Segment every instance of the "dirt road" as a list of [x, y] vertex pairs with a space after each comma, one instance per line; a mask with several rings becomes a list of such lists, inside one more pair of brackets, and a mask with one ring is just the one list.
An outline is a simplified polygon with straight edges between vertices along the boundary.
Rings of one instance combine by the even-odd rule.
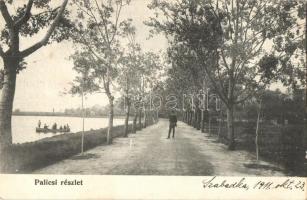
[[[160, 120], [159, 123], [137, 132], [136, 134], [130, 134], [128, 138], [116, 138], [111, 146], [100, 146], [86, 152], [86, 158], [76, 156], [71, 158], [33, 172], [39, 174], [92, 174], [98, 175], [102, 174], [117, 175], [204, 175], [219, 175], [242, 176], [246, 175], [251, 176], [279, 176], [283, 174], [278, 171], [270, 169], [259, 169], [247, 168], [246, 164], [254, 163], [255, 159], [253, 154], [243, 151], [228, 151], [225, 145], [216, 143], [214, 138], [210, 138], [207, 134], [201, 133], [193, 128], [181, 122], [178, 123], [176, 134], [174, 139], [167, 139], [168, 120]], [[272, 164], [260, 160], [261, 165], [272, 166]]]

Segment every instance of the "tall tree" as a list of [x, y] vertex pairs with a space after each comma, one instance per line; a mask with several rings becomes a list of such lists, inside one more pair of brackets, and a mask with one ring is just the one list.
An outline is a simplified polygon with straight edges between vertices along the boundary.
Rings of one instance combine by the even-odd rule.
[[72, 86], [68, 92], [71, 94], [75, 95], [77, 94], [81, 96], [82, 127], [81, 146], [81, 154], [85, 153], [84, 152], [84, 136], [85, 116], [84, 101], [87, 93], [91, 93], [96, 91], [98, 90], [98, 86], [96, 85], [94, 81], [92, 72], [93, 68], [92, 66], [96, 64], [92, 61], [94, 60], [89, 58], [91, 58], [91, 54], [89, 52], [83, 51], [77, 51], [70, 57], [73, 59], [74, 65], [73, 69], [78, 73], [78, 76], [77, 76], [72, 84]]
[[[0, 0], [0, 10], [4, 23], [5, 23], [3, 27], [1, 25], [0, 42], [0, 55], [4, 64], [3, 70], [1, 70], [1, 76], [3, 81], [1, 85], [2, 90], [0, 102], [0, 152], [5, 147], [12, 143], [11, 123], [12, 111], [14, 99], [17, 74], [27, 66], [24, 60], [27, 57], [49, 43], [53, 40], [60, 41], [68, 37], [63, 28], [66, 26], [71, 26], [69, 21], [63, 17], [65, 15], [69, 13], [64, 11], [69, 0], [63, 0], [61, 5], [56, 8], [51, 8], [49, 0], [42, 1], [34, 0], [28, 0], [25, 5], [15, 2], [17, 1]], [[43, 38], [28, 48], [21, 50], [20, 47], [20, 39], [24, 40], [47, 28], [47, 31]], [[14, 14], [10, 13], [13, 9], [9, 9], [14, 3], [21, 5]], [[35, 9], [40, 12], [36, 14], [30, 13]]]
[[[126, 114], [125, 123], [125, 129], [124, 136], [127, 137], [128, 133], [128, 127], [131, 108], [132, 103], [134, 95], [137, 95], [139, 83], [139, 77], [138, 77], [141, 67], [141, 50], [140, 45], [136, 43], [135, 34], [135, 30], [136, 31], [135, 27], [131, 25], [131, 20], [128, 20], [125, 24], [121, 34], [127, 39], [127, 48], [123, 50], [123, 55], [119, 62], [119, 71], [117, 79], [117, 83], [118, 83], [123, 94], [124, 100], [124, 106]], [[134, 133], [136, 130], [136, 122], [138, 115], [138, 109], [134, 108], [134, 121], [133, 125]]]
[[153, 109], [152, 102], [153, 90], [159, 83], [157, 80], [159, 79], [160, 73], [162, 68], [161, 59], [159, 55], [152, 52], [145, 52], [143, 55], [142, 60], [141, 81], [142, 79], [141, 90], [140, 88], [142, 99], [143, 97], [143, 102], [142, 106], [143, 106], [144, 120], [144, 124], [145, 128], [147, 126], [147, 122], [152, 118]]
[[114, 98], [112, 90], [112, 82], [116, 76], [118, 65], [118, 60], [120, 57], [119, 42], [120, 30], [124, 24], [124, 21], [120, 19], [122, 8], [129, 4], [130, 0], [105, 0], [100, 1], [96, 0], [87, 0], [83, 1], [73, 0], [73, 4], [77, 7], [77, 14], [78, 18], [76, 19], [78, 26], [74, 38], [77, 43], [82, 44], [83, 48], [86, 48], [99, 63], [96, 67], [96, 77], [101, 80], [102, 86], [109, 100], [109, 118], [107, 138], [107, 142], [108, 144], [112, 143], [112, 133], [114, 113]]

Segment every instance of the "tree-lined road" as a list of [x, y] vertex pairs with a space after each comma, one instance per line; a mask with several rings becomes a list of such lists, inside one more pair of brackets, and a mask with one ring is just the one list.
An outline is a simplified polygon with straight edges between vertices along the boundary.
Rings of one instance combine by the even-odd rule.
[[[228, 140], [228, 150], [235, 150], [239, 126], [238, 121], [244, 123], [243, 144], [248, 145], [254, 143], [257, 156], [260, 149], [269, 149], [270, 155], [274, 155], [276, 159], [267, 156], [267, 159], [276, 160], [287, 167], [288, 171], [299, 176], [305, 172], [301, 155], [305, 154], [304, 138], [304, 90], [306, 83], [305, 70], [305, 35], [306, 3], [299, 0], [286, 1], [222, 0], [217, 3], [213, 1], [169, 0], [153, 0], [144, 2], [127, 0], [70, 0], [60, 0], [56, 3], [32, 0], [16, 1], [0, 0], [0, 84], [0, 172], [8, 173], [14, 165], [34, 167], [42, 160], [38, 155], [25, 156], [20, 163], [15, 161], [23, 152], [22, 148], [32, 152], [31, 148], [40, 149], [40, 145], [35, 143], [28, 146], [17, 146], [13, 144], [12, 129], [12, 118], [13, 108], [18, 109], [19, 102], [28, 108], [24, 110], [42, 110], [35, 107], [45, 101], [43, 110], [60, 109], [67, 104], [62, 100], [63, 94], [80, 95], [82, 117], [88, 117], [91, 113], [83, 105], [96, 104], [108, 106], [108, 117], [107, 143], [112, 144], [113, 117], [122, 115], [126, 115], [124, 136], [128, 134], [128, 119], [133, 119], [134, 126], [143, 119], [146, 123], [154, 120], [159, 114], [168, 113], [172, 110], [180, 110], [184, 121], [199, 129], [212, 120], [225, 121], [227, 129], [222, 131]], [[250, 167], [260, 166], [254, 163], [253, 156], [244, 152], [227, 152], [224, 145], [215, 143], [214, 139], [198, 132], [179, 123], [178, 137], [174, 140], [166, 140], [167, 122], [162, 122], [128, 138], [118, 139], [112, 147], [100, 147], [90, 151], [87, 159], [77, 159], [61, 162], [64, 171], [104, 174], [178, 174], [197, 175], [224, 174], [271, 174], [260, 170], [247, 169], [245, 164], [253, 163]], [[62, 55], [61, 46], [48, 45], [53, 42], [63, 43], [66, 39], [65, 51], [72, 53]], [[30, 76], [26, 76], [18, 82], [20, 71], [29, 70]], [[65, 85], [57, 89], [48, 83], [51, 76], [58, 85]], [[51, 159], [54, 152], [38, 151]], [[158, 42], [148, 45], [147, 41], [155, 36]], [[61, 69], [51, 69], [55, 62], [61, 64]], [[36, 99], [37, 91], [47, 92], [48, 95], [41, 94]], [[75, 151], [76, 147], [72, 145], [66, 152]], [[97, 100], [85, 102], [84, 96]], [[29, 106], [26, 99], [35, 99]], [[271, 129], [278, 129], [271, 138]], [[34, 52], [42, 54], [37, 57], [33, 56]], [[72, 162], [76, 164], [76, 168], [69, 166]], [[45, 71], [38, 70], [42, 66], [46, 67]], [[275, 122], [287, 126], [275, 126]], [[40, 50], [46, 46], [50, 47], [45, 51]], [[15, 85], [24, 85], [23, 90]], [[104, 97], [95, 96], [103, 92]], [[52, 70], [58, 73], [44, 73]], [[19, 99], [14, 105], [15, 96]], [[74, 78], [69, 76], [74, 71]], [[58, 171], [56, 164], [53, 171]]]
[[[100, 175], [104, 174], [113, 175], [204, 175], [231, 175], [236, 176], [253, 175], [274, 176], [283, 175], [279, 172], [270, 170], [245, 168], [243, 164], [253, 163], [255, 158], [252, 154], [242, 151], [228, 151], [226, 146], [222, 144], [216, 143], [214, 139], [181, 122], [178, 123], [175, 139], [167, 139], [168, 125], [168, 121], [160, 119], [159, 123], [137, 132], [136, 134], [130, 134], [128, 138], [116, 138], [111, 146], [104, 145], [95, 148], [86, 152], [87, 158], [78, 159], [78, 156], [60, 162], [33, 172], [40, 174], [95, 174]], [[268, 165], [272, 165], [261, 160], [260, 164]]]

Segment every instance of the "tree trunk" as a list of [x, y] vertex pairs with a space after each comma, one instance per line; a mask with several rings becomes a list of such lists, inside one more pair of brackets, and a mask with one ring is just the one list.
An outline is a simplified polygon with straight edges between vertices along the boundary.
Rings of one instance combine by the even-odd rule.
[[189, 121], [189, 111], [185, 111], [185, 123], [187, 123], [188, 125]]
[[183, 120], [186, 124], [188, 120], [186, 119], [188, 119], [187, 115], [188, 111], [183, 111]]
[[110, 111], [109, 109], [109, 121], [108, 125], [107, 140], [107, 144], [112, 144], [112, 130], [113, 126], [114, 110], [114, 97], [110, 96], [109, 99], [109, 105], [110, 103], [109, 107]]
[[155, 115], [155, 111], [153, 109], [151, 112], [152, 125], [153, 124], [157, 123], [156, 122]]
[[156, 112], [154, 109], [152, 112], [152, 116], [154, 120], [154, 124], [156, 124], [157, 123]]
[[197, 130], [200, 130], [201, 128], [201, 112], [202, 112], [198, 107], [197, 112]]
[[258, 162], [259, 159], [259, 147], [258, 143], [259, 129], [260, 118], [261, 108], [261, 101], [260, 103], [258, 113], [256, 127], [256, 134], [255, 138], [256, 154], [256, 158]]
[[151, 126], [155, 121], [154, 117], [153, 116], [152, 110], [149, 110], [149, 122]]
[[211, 116], [209, 116], [208, 127], [209, 136], [211, 136]]
[[156, 115], [157, 123], [159, 120], [159, 110], [157, 108]]
[[193, 118], [193, 112], [191, 109], [189, 112], [189, 125], [192, 126]]
[[220, 112], [220, 116], [218, 128], [218, 139], [220, 142], [221, 138], [221, 129], [222, 121], [222, 117], [223, 115], [221, 110]]
[[193, 113], [192, 109], [189, 113], [189, 125], [192, 126], [193, 122]]
[[8, 156], [5, 152], [4, 154], [4, 150], [11, 145], [12, 145], [12, 131], [11, 127], [12, 113], [14, 99], [16, 82], [16, 71], [18, 64], [19, 63], [15, 61], [7, 62], [9, 61], [4, 61], [4, 82], [2, 90], [0, 105], [0, 172], [8, 170]]
[[130, 107], [130, 103], [128, 98], [126, 98], [127, 105], [126, 110], [125, 126], [124, 138], [125, 137], [129, 136], [128, 135], [129, 123]]
[[189, 124], [189, 111], [187, 109], [186, 114], [186, 123]]
[[195, 125], [194, 125], [197, 130], [200, 130], [198, 129], [199, 125], [198, 127], [199, 117], [199, 111], [197, 108], [195, 111]]
[[142, 111], [143, 110], [139, 109], [139, 124], [138, 122], [139, 126], [140, 131], [141, 130], [143, 126], [142, 125]]
[[195, 111], [195, 118], [196, 116], [195, 123], [195, 127], [198, 131], [199, 130], [198, 127], [199, 116], [198, 113], [198, 107]]
[[205, 112], [203, 109], [201, 112], [201, 132], [204, 133], [205, 131]]
[[189, 124], [189, 111], [186, 111], [186, 123]]
[[230, 150], [234, 150], [235, 148], [235, 143], [234, 126], [234, 110], [233, 105], [230, 105], [227, 109], [227, 121], [228, 137], [229, 141], [228, 148]]
[[194, 122], [194, 128], [197, 129], [198, 115], [198, 109], [195, 109], [194, 116], [195, 117]]
[[136, 133], [137, 127], [136, 128], [137, 124], [137, 119], [138, 115], [137, 110], [135, 110], [133, 122], [133, 133]]
[[144, 110], [144, 119], [143, 117], [144, 123], [143, 127], [146, 128], [147, 124], [147, 112], [145, 107]]
[[85, 154], [84, 153], [84, 136], [85, 120], [84, 104], [84, 79], [83, 79], [81, 87], [81, 97], [82, 95], [81, 99], [82, 97], [81, 101], [82, 101], [81, 105], [82, 113], [82, 128], [81, 143], [81, 155]]

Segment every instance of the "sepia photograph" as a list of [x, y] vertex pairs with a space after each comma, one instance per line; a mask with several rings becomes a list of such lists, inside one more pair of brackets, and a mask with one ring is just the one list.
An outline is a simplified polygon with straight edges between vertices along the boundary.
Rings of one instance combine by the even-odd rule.
[[[220, 177], [307, 177], [306, 77], [306, 1], [302, 0], [0, 0], [0, 174], [37, 175], [33, 185], [84, 185], [83, 180], [55, 180], [40, 178], [44, 175], [87, 175], [162, 176], [167, 181], [169, 176], [180, 177], [200, 176], [207, 177], [200, 187], [228, 187], [227, 182], [214, 182]], [[234, 184], [235, 188], [245, 188], [244, 178]], [[290, 180], [280, 187], [292, 190]], [[306, 186], [303, 181], [294, 186], [303, 190]]]

